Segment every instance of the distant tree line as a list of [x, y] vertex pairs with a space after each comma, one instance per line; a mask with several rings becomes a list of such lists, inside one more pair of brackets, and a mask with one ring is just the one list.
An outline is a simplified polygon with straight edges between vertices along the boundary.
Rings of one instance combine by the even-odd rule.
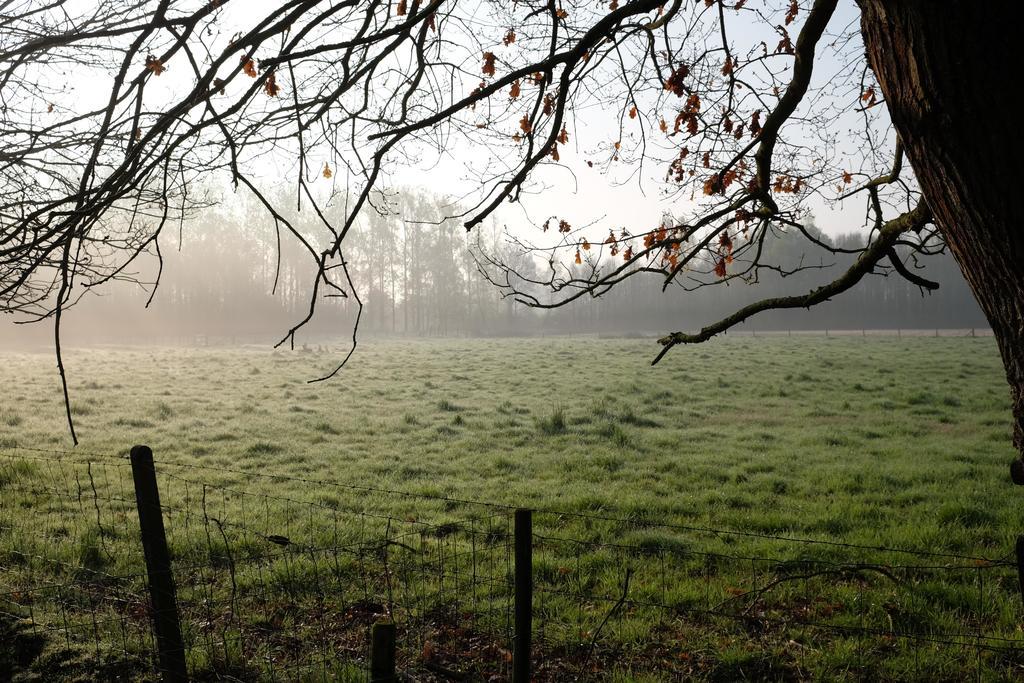
[[[828, 253], [808, 254], [806, 239], [783, 236], [765, 246], [782, 269], [814, 265], [787, 276], [762, 273], [756, 288], [741, 282], [700, 288], [701, 274], [677, 281], [661, 292], [661, 277], [630, 278], [604, 296], [550, 311], [528, 308], [502, 296], [480, 273], [472, 250], [481, 248], [507, 263], [518, 262], [518, 272], [539, 271], [543, 264], [530, 263], [495, 224], [469, 235], [455, 223], [436, 224], [449, 208], [437, 196], [403, 191], [401, 203], [368, 212], [343, 252], [364, 309], [359, 331], [366, 334], [425, 336], [507, 336], [580, 333], [632, 334], [656, 333], [668, 326], [696, 330], [726, 309], [734, 309], [756, 298], [805, 292], [838, 275], [854, 257]], [[242, 202], [235, 210], [210, 211], [182, 225], [181, 235], [162, 241], [163, 276], [147, 310], [150, 292], [140, 287], [113, 285], [104, 296], [91, 297], [68, 314], [72, 341], [181, 340], [204, 336], [222, 339], [275, 341], [309, 308], [310, 282], [309, 254], [284, 234], [279, 245], [274, 227], [254, 205]], [[807, 310], [769, 311], [759, 316], [750, 327], [757, 330], [966, 328], [986, 326], [985, 319], [951, 257], [928, 257], [921, 272], [942, 286], [929, 295], [902, 277], [876, 275], [831, 302]], [[323, 312], [305, 329], [311, 342], [349, 332], [356, 312], [355, 298], [324, 292]], [[863, 237], [851, 234], [832, 240], [809, 226], [824, 242], [850, 249], [863, 246]], [[5, 326], [7, 339], [46, 330]], [[157, 268], [155, 260], [143, 266], [138, 279], [146, 280], [145, 270]], [[309, 221], [308, 213], [295, 214], [295, 221]], [[696, 288], [685, 292], [678, 283]]]

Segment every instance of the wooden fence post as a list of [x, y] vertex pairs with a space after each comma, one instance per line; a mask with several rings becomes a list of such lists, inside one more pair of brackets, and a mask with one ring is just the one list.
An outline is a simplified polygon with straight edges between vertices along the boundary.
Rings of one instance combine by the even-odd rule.
[[512, 682], [517, 683], [529, 683], [531, 675], [532, 605], [533, 584], [532, 569], [532, 511], [528, 509], [516, 509], [514, 519], [514, 636]]
[[374, 623], [371, 629], [370, 678], [370, 683], [396, 683], [396, 627], [394, 623], [386, 622]]
[[158, 649], [158, 659], [163, 680], [172, 683], [186, 683], [188, 679], [173, 577], [159, 497], [152, 450], [147, 446], [138, 445], [132, 448], [130, 454], [131, 464], [151, 601], [154, 631]]

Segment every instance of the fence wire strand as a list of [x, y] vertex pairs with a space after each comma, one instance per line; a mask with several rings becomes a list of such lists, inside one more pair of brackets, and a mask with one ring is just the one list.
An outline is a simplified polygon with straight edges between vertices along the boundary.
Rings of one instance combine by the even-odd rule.
[[[396, 624], [397, 667], [408, 680], [506, 679], [511, 672], [514, 637], [514, 506], [324, 480], [157, 461], [156, 467], [188, 674], [200, 680], [366, 679], [370, 628], [380, 620]], [[629, 516], [540, 509], [532, 512], [534, 680], [589, 680], [614, 669], [696, 678], [715, 673], [712, 639], [741, 640], [765, 650], [825, 648], [844, 641], [858, 652], [866, 679], [876, 660], [908, 651], [916, 677], [929, 678], [938, 652], [963, 672], [971, 660], [980, 678], [1024, 674], [1024, 641], [1004, 616], [1022, 608], [1013, 551], [997, 558], [665, 523]], [[27, 448], [0, 449], [0, 639], [20, 655], [0, 650], [0, 667], [18, 667], [55, 680], [73, 670], [101, 678], [160, 679], [162, 656], [152, 628], [154, 618], [130, 462], [122, 457]], [[757, 539], [765, 554], [730, 549], [727, 537]], [[401, 501], [415, 499], [439, 503], [437, 511], [411, 513]], [[356, 494], [346, 499], [327, 499], [323, 494], [336, 489]], [[659, 536], [636, 538], [637, 530], [662, 532]], [[204, 473], [231, 475], [227, 480], [206, 479]]]

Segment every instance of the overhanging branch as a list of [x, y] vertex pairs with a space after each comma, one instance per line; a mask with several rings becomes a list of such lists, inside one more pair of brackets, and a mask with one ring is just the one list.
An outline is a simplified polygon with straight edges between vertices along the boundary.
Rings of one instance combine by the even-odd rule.
[[886, 257], [901, 234], [917, 229], [929, 221], [932, 215], [923, 201], [912, 210], [885, 223], [874, 242], [869, 245], [851, 267], [835, 280], [804, 295], [763, 299], [749, 305], [693, 334], [676, 332], [659, 339], [662, 348], [651, 364], [657, 364], [675, 345], [702, 343], [763, 311], [784, 309], [807, 308], [823, 302], [850, 289], [869, 273], [881, 259]]

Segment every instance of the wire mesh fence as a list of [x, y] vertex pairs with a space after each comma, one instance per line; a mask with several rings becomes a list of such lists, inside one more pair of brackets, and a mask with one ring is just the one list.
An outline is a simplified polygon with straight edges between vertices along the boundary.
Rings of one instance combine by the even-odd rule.
[[[393, 623], [395, 680], [599, 680], [604, 678], [666, 680], [754, 678], [896, 680], [1012, 680], [1024, 673], [1019, 566], [1012, 547], [1000, 558], [914, 550], [666, 523], [640, 515], [533, 509], [525, 537], [529, 552], [524, 561], [522, 517], [513, 506], [341, 482], [219, 467], [165, 463], [156, 457], [160, 517], [165, 529], [184, 673], [188, 680], [370, 680], [372, 626]], [[0, 450], [0, 658], [0, 678], [175, 680], [154, 599], [153, 557], [138, 514], [143, 506], [128, 458], [18, 449]], [[524, 651], [531, 670], [522, 671]]]

